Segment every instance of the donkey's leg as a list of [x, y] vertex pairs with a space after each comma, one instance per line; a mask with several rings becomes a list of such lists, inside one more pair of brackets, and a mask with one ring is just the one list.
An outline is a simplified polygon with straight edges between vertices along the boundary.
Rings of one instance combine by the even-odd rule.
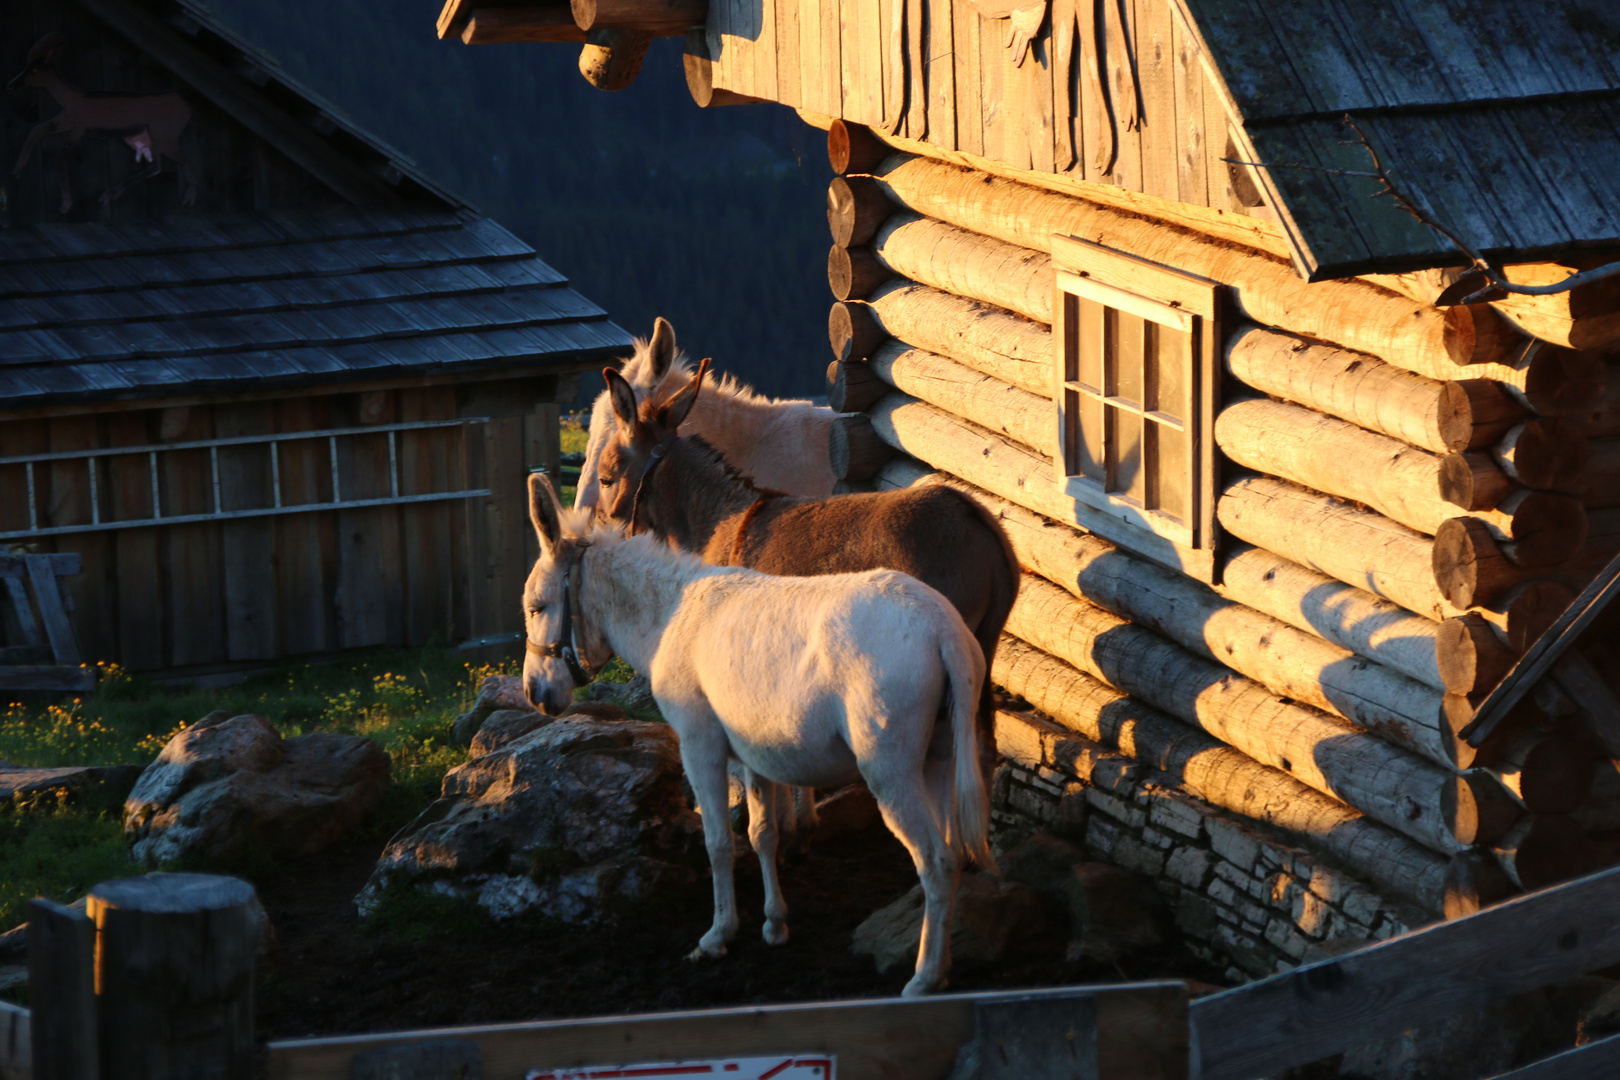
[[768, 944], [778, 945], [787, 942], [789, 934], [786, 920], [787, 908], [780, 886], [778, 871], [778, 827], [782, 812], [781, 804], [787, 789], [746, 769], [744, 775], [748, 800], [750, 842], [760, 862], [764, 892], [765, 923], [762, 936]]
[[[915, 770], [898, 776], [880, 766], [865, 777], [888, 827], [911, 854], [925, 897], [924, 918], [915, 973], [903, 990], [903, 996], [917, 996], [944, 986], [950, 965], [949, 926], [960, 874], [960, 860], [944, 836], [932, 789], [938, 786], [928, 782]], [[938, 763], [930, 763], [930, 769], [939, 769]]]
[[718, 957], [725, 955], [727, 943], [735, 936], [739, 922], [735, 901], [733, 870], [734, 852], [728, 805], [729, 783], [727, 768], [729, 748], [723, 731], [711, 716], [707, 724], [672, 723], [680, 734], [680, 750], [684, 770], [698, 804], [713, 878], [714, 922], [688, 958], [695, 960], [703, 956]]

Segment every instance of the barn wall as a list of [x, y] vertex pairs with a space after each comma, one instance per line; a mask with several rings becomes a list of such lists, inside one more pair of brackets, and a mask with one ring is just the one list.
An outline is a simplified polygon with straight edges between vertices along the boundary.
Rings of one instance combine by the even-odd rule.
[[[954, 196], [948, 164], [901, 181], [891, 158], [882, 183], [896, 210], [856, 257], [892, 276], [855, 292], [832, 321], [835, 353], [845, 350], [844, 386], [880, 379], [882, 395], [866, 408], [877, 436], [901, 453], [874, 478], [878, 487], [945, 481], [968, 487], [1001, 515], [1029, 574], [992, 677], [1064, 729], [1136, 757], [1157, 784], [1197, 795], [1281, 850], [1302, 846], [1322, 865], [1369, 883], [1379, 911], [1343, 923], [1347, 935], [1403, 923], [1402, 903], [1439, 915], [1445, 896], [1473, 889], [1477, 852], [1495, 845], [1500, 865], [1532, 885], [1584, 868], [1577, 860], [1542, 862], [1518, 793], [1531, 770], [1461, 744], [1455, 733], [1502, 669], [1487, 677], [1490, 658], [1508, 662], [1620, 541], [1595, 509], [1589, 543], [1580, 497], [1529, 491], [1503, 474], [1494, 500], [1471, 512], [1440, 497], [1438, 473], [1448, 451], [1435, 426], [1452, 383], [1482, 379], [1504, 406], [1465, 425], [1476, 465], [1505, 469], [1515, 425], [1574, 414], [1570, 452], [1606, 449], [1615, 421], [1604, 361], [1527, 344], [1487, 309], [1434, 309], [1366, 282], [1303, 285], [1272, 255], [970, 172], [971, 200]], [[1076, 506], [1058, 494], [1051, 468], [1055, 418], [1049, 390], [1051, 261], [1039, 238], [1070, 232], [1230, 284], [1239, 309], [1268, 332], [1267, 349], [1231, 359], [1214, 438], [1227, 459], [1218, 513], [1228, 535], [1217, 560], [1225, 579], [1211, 589], [1158, 564], [1153, 546], [1115, 545], [1074, 526]], [[1080, 783], [1105, 818], [1157, 853], [1150, 861], [1183, 866], [1208, 840], [1140, 830], [1141, 807], [1121, 815], [1069, 764], [1020, 762], [1000, 788], [998, 812], [1050, 818], [1064, 785]], [[1108, 719], [1120, 699], [1147, 707], [1208, 744], [1270, 798], [1201, 789], [1162, 757], [1183, 734], [1156, 745]], [[1253, 955], [1292, 959], [1283, 931], [1228, 922], [1214, 947], [1254, 974]], [[1520, 736], [1561, 738], [1576, 763], [1598, 753], [1589, 725], [1554, 708], [1520, 719]], [[1445, 624], [1467, 615], [1483, 644], [1463, 688]], [[1435, 533], [1457, 528], [1467, 518], [1468, 558], [1486, 567], [1471, 576], [1436, 554]], [[1196, 887], [1160, 876], [1167, 890], [1187, 888], [1209, 900], [1216, 878]], [[1582, 479], [1571, 465], [1548, 486], [1569, 489]], [[879, 334], [839, 332], [872, 315]], [[1458, 799], [1479, 805], [1474, 819], [1455, 810]], [[1515, 515], [1527, 495], [1547, 498]]]
[[[173, 162], [166, 163], [164, 174], [133, 187], [112, 203], [100, 203], [102, 192], [146, 167], [121, 139], [86, 137], [74, 151], [65, 151], [65, 135], [51, 135], [39, 144], [18, 179], [8, 181], [0, 203], [0, 229], [43, 223], [91, 221], [124, 223], [160, 220], [181, 211], [184, 191]], [[185, 94], [193, 115], [180, 141], [198, 180], [196, 212], [306, 208], [339, 204], [331, 190], [197, 93]], [[57, 69], [67, 82], [81, 89], [144, 92], [170, 90], [180, 85], [176, 79], [85, 10], [66, 0], [10, 0], [0, 12], [0, 78], [8, 80], [21, 70], [30, 47], [49, 32], [65, 33], [70, 44], [59, 56]], [[25, 88], [0, 94], [0, 157], [9, 173], [33, 127], [59, 110], [43, 89]], [[68, 212], [61, 212], [61, 174], [65, 162], [74, 204]]]
[[[534, 401], [526, 386], [495, 382], [476, 395], [453, 388], [403, 389], [122, 411], [0, 422], [0, 457], [125, 445], [143, 445], [495, 414], [487, 424], [398, 434], [400, 495], [488, 487], [489, 497], [69, 534], [32, 541], [30, 550], [81, 553], [84, 573], [64, 580], [80, 651], [88, 661], [110, 660], [142, 672], [224, 668], [371, 646], [416, 646], [519, 633], [520, 590], [537, 551], [527, 516], [526, 475], [532, 467], [557, 468], [557, 405], [547, 404], [491, 409], [495, 397]], [[90, 477], [82, 460], [35, 467], [35, 502], [41, 527], [90, 523]], [[97, 492], [102, 520], [151, 516], [151, 475], [144, 455], [98, 460]], [[210, 453], [202, 448], [158, 456], [164, 515], [210, 512], [213, 498]], [[221, 504], [226, 511], [272, 505], [270, 464], [263, 447], [219, 449]], [[344, 499], [390, 496], [387, 437], [382, 434], [339, 440], [339, 475]], [[280, 444], [281, 489], [285, 505], [332, 498], [331, 467], [325, 440]], [[0, 465], [0, 531], [29, 526], [24, 468]]]

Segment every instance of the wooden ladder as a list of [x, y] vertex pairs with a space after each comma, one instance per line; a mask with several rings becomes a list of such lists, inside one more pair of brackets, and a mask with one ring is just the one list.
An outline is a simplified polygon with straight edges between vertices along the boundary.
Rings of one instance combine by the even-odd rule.
[[[0, 575], [23, 643], [0, 648], [0, 690], [89, 691], [94, 685], [94, 673], [80, 666], [81, 657], [67, 616], [60, 578], [82, 573], [82, 557], [79, 553], [51, 554], [0, 555]], [[34, 607], [29, 604], [29, 585], [33, 589]]]

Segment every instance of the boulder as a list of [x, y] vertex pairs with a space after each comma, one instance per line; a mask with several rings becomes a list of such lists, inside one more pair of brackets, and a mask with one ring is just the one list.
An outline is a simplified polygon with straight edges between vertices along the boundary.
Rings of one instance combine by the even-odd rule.
[[23, 810], [36, 806], [52, 807], [67, 802], [99, 808], [113, 809], [123, 803], [143, 771], [142, 765], [127, 765], [43, 768], [30, 768], [0, 763], [0, 802], [10, 803], [12, 808]]
[[1048, 833], [1035, 833], [1003, 855], [999, 863], [1004, 876], [1042, 894], [1061, 899], [1067, 908], [1072, 933], [1065, 957], [1072, 963], [1083, 959], [1112, 964], [1131, 952], [1165, 943], [1169, 916], [1161, 896], [1148, 878], [1116, 867], [1086, 861], [1081, 849]]
[[319, 733], [283, 739], [267, 719], [253, 714], [232, 717], [220, 710], [178, 733], [141, 775], [124, 804], [124, 830], [136, 862], [149, 867], [181, 859], [223, 866], [239, 864], [251, 849], [278, 858], [302, 857], [329, 846], [369, 813], [388, 784], [390, 758], [375, 741], [361, 737]]
[[496, 712], [514, 710], [538, 713], [527, 699], [520, 675], [490, 675], [481, 682], [477, 698], [471, 709], [457, 717], [452, 726], [452, 740], [459, 746], [470, 747], [473, 740], [489, 716]]
[[494, 751], [551, 722], [552, 718], [532, 709], [502, 709], [490, 713], [482, 722], [470, 743], [470, 756], [477, 757]]
[[667, 725], [566, 715], [468, 761], [445, 776], [441, 797], [389, 842], [373, 874], [355, 902], [364, 916], [374, 913], [390, 889], [417, 888], [474, 901], [498, 919], [535, 911], [572, 923], [592, 921], [619, 903], [644, 898], [675, 882], [695, 880], [697, 866], [706, 865], [700, 821], [684, 797], [677, 737]]
[[658, 709], [650, 687], [650, 680], [647, 675], [638, 673], [627, 682], [619, 683], [599, 679], [589, 685], [587, 693], [590, 700], [608, 702], [628, 712], [657, 713]]
[[[963, 873], [949, 926], [952, 963], [973, 962], [993, 963], [1003, 958], [1012, 932], [1033, 915], [1038, 904], [1032, 891], [1022, 885], [971, 872]], [[898, 966], [914, 967], [921, 935], [925, 903], [920, 883], [898, 900], [872, 914], [854, 930], [852, 952], [872, 956], [880, 973]]]
[[813, 839], [818, 844], [883, 825], [882, 816], [875, 799], [864, 783], [856, 783], [839, 789], [815, 804], [816, 823]]

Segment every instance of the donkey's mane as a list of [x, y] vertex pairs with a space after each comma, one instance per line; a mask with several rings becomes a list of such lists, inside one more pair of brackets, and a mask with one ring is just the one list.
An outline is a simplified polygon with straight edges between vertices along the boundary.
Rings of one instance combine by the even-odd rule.
[[694, 464], [700, 468], [717, 467], [724, 480], [736, 483], [755, 493], [762, 495], [773, 495], [782, 493], [760, 487], [753, 478], [740, 470], [701, 435], [694, 434], [683, 437], [695, 451], [693, 456]]
[[[677, 390], [695, 370], [695, 366], [684, 351], [677, 349], [666, 374], [658, 385], [649, 386], [651, 363], [651, 338], [638, 337], [634, 339], [632, 354], [621, 366], [620, 372], [633, 386], [653, 392], [667, 386]], [[766, 405], [788, 403], [804, 399], [773, 399], [761, 394], [729, 373], [712, 373], [705, 380], [704, 393], [721, 395], [746, 405]]]
[[688, 571], [723, 568], [709, 568], [698, 555], [672, 546], [662, 541], [652, 532], [630, 535], [622, 523], [598, 518], [592, 508], [561, 509], [559, 520], [563, 542], [571, 544], [584, 544], [605, 549], [627, 544], [626, 554], [632, 554], [636, 560], [646, 565], [673, 566], [678, 570]]

